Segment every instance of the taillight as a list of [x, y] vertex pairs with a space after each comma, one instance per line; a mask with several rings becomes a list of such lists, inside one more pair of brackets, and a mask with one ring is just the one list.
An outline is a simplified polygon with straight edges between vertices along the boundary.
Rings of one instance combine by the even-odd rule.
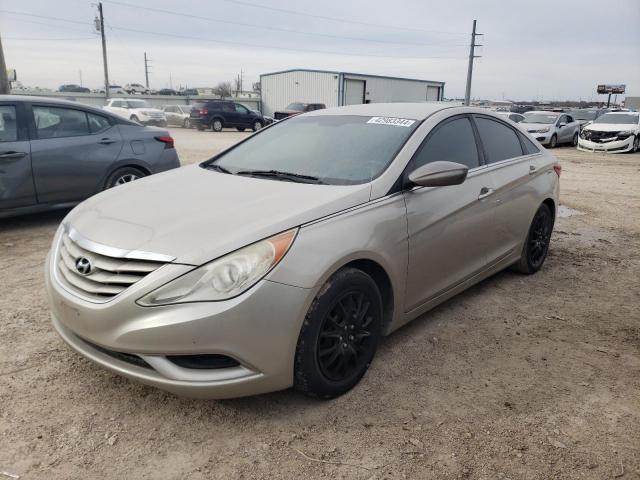
[[561, 165], [556, 163], [553, 167], [554, 170], [558, 177], [560, 177], [562, 169]]
[[205, 108], [200, 108], [199, 113], [201, 115], [207, 115], [208, 113], [208, 108], [204, 107]]
[[165, 149], [169, 149], [174, 148], [174, 139], [170, 136], [159, 136], [157, 137], [153, 137], [158, 141], [164, 143], [164, 147]]

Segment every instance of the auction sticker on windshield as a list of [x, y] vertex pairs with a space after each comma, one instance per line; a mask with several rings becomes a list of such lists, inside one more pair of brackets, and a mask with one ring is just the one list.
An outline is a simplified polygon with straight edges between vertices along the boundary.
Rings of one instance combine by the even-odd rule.
[[409, 127], [415, 123], [415, 120], [399, 118], [391, 117], [373, 117], [366, 122], [370, 124], [390, 125], [402, 127]]

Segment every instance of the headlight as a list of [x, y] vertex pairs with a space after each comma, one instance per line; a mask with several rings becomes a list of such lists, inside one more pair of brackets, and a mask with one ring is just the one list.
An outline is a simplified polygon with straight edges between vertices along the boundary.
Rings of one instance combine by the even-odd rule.
[[627, 138], [632, 135], [634, 135], [634, 131], [632, 130], [628, 130], [626, 131], [622, 131], [617, 134], [617, 136], [619, 139], [623, 139]]
[[536, 130], [536, 133], [545, 133], [550, 131], [550, 128], [548, 127], [544, 128], [543, 128]]
[[253, 286], [269, 272], [284, 256], [293, 242], [297, 233], [296, 228], [242, 248], [201, 266], [162, 286], [139, 299], [137, 303], [144, 306], [154, 306], [178, 303], [208, 301], [218, 301], [230, 299], [241, 294]]

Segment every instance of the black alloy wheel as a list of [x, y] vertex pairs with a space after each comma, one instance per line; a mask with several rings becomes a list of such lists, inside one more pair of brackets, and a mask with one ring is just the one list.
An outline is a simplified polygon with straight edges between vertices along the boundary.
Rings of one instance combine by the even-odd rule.
[[374, 356], [382, 331], [382, 299], [377, 285], [369, 275], [358, 269], [347, 267], [336, 272], [327, 282], [313, 302], [307, 314], [299, 336], [294, 365], [294, 384], [297, 389], [310, 396], [321, 398], [333, 398], [346, 392], [358, 383], [367, 370]]
[[513, 267], [521, 273], [530, 274], [537, 272], [543, 265], [548, 253], [554, 222], [553, 215], [550, 209], [546, 204], [542, 204], [537, 211], [532, 221], [523, 251], [522, 257]]

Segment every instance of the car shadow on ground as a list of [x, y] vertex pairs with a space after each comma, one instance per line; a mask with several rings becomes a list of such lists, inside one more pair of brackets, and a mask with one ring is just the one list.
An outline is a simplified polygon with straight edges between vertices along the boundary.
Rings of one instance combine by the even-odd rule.
[[0, 218], [0, 233], [11, 233], [12, 230], [30, 229], [44, 227], [57, 227], [68, 213], [72, 209], [68, 208], [66, 209], [62, 209], [12, 217], [4, 218]]

